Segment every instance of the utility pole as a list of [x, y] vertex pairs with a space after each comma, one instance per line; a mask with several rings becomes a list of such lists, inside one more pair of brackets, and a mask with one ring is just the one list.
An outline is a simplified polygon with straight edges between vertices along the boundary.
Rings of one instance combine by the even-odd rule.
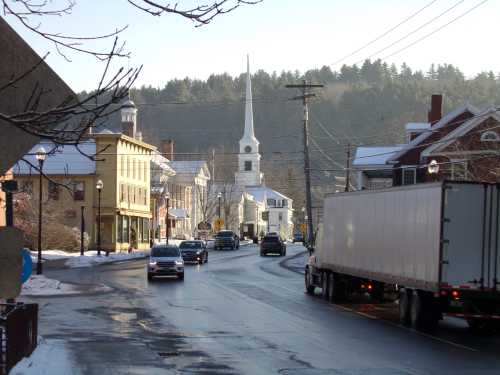
[[350, 169], [351, 149], [351, 144], [349, 143], [347, 144], [346, 163], [346, 175], [345, 188], [345, 192], [348, 192], [350, 189]]
[[85, 223], [84, 212], [85, 206], [81, 206], [81, 216], [80, 241], [80, 255], [83, 256], [84, 254], [84, 241]]
[[308, 116], [308, 99], [317, 95], [308, 91], [312, 88], [321, 88], [325, 86], [321, 84], [313, 84], [309, 83], [304, 79], [301, 84], [290, 84], [285, 86], [288, 88], [297, 88], [301, 90], [302, 94], [293, 98], [295, 100], [302, 100], [303, 108], [303, 134], [304, 156], [304, 168], [306, 187], [306, 205], [307, 215], [309, 219], [307, 222], [308, 227], [307, 238], [308, 246], [312, 246], [314, 233], [312, 219], [312, 204], [311, 189], [310, 166], [309, 143]]

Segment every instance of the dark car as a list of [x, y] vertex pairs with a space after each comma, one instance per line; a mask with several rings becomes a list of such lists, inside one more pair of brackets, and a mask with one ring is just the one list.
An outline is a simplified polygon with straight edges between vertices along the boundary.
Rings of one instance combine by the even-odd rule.
[[284, 241], [278, 236], [274, 235], [266, 235], [261, 242], [260, 249], [260, 255], [263, 256], [273, 253], [282, 256], [286, 256], [286, 245]]
[[293, 243], [298, 242], [304, 242], [304, 238], [302, 233], [298, 232], [300, 233], [295, 233], [293, 237]]
[[184, 262], [195, 262], [200, 264], [208, 262], [208, 252], [204, 242], [200, 240], [191, 240], [187, 241], [180, 242], [179, 248], [181, 252]]
[[239, 238], [237, 234], [232, 231], [228, 230], [223, 230], [218, 232], [215, 236], [215, 240], [214, 249], [217, 250], [221, 250], [225, 248], [229, 248], [233, 250], [239, 249]]

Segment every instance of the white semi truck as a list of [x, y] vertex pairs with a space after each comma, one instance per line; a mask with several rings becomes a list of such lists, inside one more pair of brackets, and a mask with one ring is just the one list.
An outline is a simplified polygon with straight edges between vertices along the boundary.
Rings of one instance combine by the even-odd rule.
[[305, 268], [305, 281], [307, 293], [313, 294], [316, 287], [321, 288], [323, 299], [338, 303], [353, 293], [369, 293], [372, 297], [380, 299], [391, 294], [399, 297], [400, 322], [420, 330], [434, 329], [444, 314], [466, 319], [471, 327], [482, 328], [500, 322], [499, 261], [499, 218], [500, 212], [499, 185], [478, 183], [454, 182], [422, 184], [379, 190], [368, 190], [330, 195], [325, 198], [323, 222], [318, 231], [315, 248]]

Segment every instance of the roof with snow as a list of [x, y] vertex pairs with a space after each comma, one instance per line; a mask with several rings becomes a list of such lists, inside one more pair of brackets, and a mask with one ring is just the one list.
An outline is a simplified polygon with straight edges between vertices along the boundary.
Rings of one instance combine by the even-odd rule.
[[[450, 112], [443, 117], [437, 123], [432, 126], [433, 131], [434, 130], [442, 128], [446, 126], [454, 119], [466, 112], [468, 112], [475, 116], [481, 112], [477, 108], [468, 103]], [[391, 161], [397, 162], [397, 160], [407, 152], [427, 139], [433, 132], [424, 132], [422, 133], [407, 144], [398, 152], [392, 155], [388, 162]]]
[[172, 175], [176, 175], [170, 164], [172, 163], [167, 158], [162, 155], [157, 151], [155, 151], [154, 153], [153, 151], [151, 158], [152, 168], [159, 168], [166, 172], [168, 172]]
[[171, 161], [170, 163], [170, 167], [178, 174], [190, 174], [195, 175], [199, 174], [202, 169], [207, 166], [206, 162], [204, 161]]
[[405, 146], [401, 145], [394, 146], [368, 147], [357, 147], [355, 157], [353, 162], [353, 166], [363, 166], [386, 165], [387, 161], [397, 153]]
[[63, 175], [94, 174], [96, 170], [96, 163], [84, 154], [91, 156], [96, 155], [96, 146], [94, 140], [89, 140], [79, 144], [78, 148], [70, 145], [58, 146], [50, 142], [44, 141], [37, 144], [23, 157], [28, 163], [22, 160], [18, 161], [13, 168], [14, 175], [22, 175], [39, 174], [33, 166], [39, 166], [35, 154], [40, 147], [44, 148], [48, 154], [43, 165], [43, 172], [48, 175]]
[[268, 199], [285, 200], [289, 200], [291, 199], [282, 194], [268, 187], [260, 186], [245, 186], [245, 191], [254, 197], [257, 201], [264, 202]]
[[406, 131], [421, 131], [426, 130], [430, 128], [430, 123], [426, 122], [425, 123], [419, 122], [410, 122], [411, 123], [407, 123], [405, 126]]

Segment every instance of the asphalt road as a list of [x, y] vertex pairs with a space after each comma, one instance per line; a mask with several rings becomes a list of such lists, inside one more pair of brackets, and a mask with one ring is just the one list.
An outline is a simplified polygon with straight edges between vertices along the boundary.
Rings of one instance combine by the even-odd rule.
[[154, 374], [183, 373], [206, 374], [326, 374], [500, 374], [500, 334], [473, 334], [460, 320], [446, 319], [435, 334], [431, 335], [416, 332], [398, 325], [395, 304], [375, 305], [363, 300], [340, 306], [330, 304], [304, 293], [302, 268], [305, 257], [303, 247], [289, 244], [287, 257], [260, 257], [256, 245], [242, 247], [239, 251], [210, 252], [208, 264], [187, 266], [185, 282], [163, 279], [147, 283], [144, 260], [77, 270], [48, 270], [47, 275], [61, 280], [83, 284], [103, 283], [113, 288], [112, 292], [68, 297], [38, 298], [41, 305], [41, 335], [50, 340], [58, 340], [68, 345], [79, 374]]

